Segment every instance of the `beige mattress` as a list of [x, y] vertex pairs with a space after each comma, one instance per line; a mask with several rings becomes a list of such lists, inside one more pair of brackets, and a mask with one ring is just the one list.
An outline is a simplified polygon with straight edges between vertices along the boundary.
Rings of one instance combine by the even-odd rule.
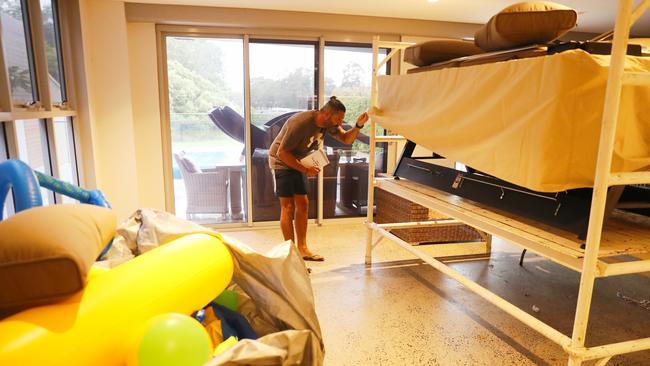
[[[554, 55], [396, 76], [381, 76], [378, 81], [379, 93], [378, 107], [371, 111], [371, 116], [383, 127], [399, 134], [441, 155], [502, 179], [537, 191], [554, 192], [593, 185], [600, 128], [609, 60], [609, 56], [591, 55], [581, 50], [573, 50]], [[626, 86], [623, 91], [613, 162], [613, 172], [647, 170], [650, 165], [650, 87]], [[627, 56], [626, 71], [650, 71], [650, 58]]]

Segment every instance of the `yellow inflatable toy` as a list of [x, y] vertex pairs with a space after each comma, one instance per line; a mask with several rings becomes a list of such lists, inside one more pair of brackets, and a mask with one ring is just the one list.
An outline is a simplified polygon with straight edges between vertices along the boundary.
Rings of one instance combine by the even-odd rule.
[[67, 300], [54, 304], [32, 308], [0, 321], [0, 365], [124, 365], [135, 332], [155, 316], [165, 313], [175, 313], [188, 314], [206, 305], [225, 289], [232, 277], [233, 271], [232, 257], [220, 238], [203, 234], [192, 234], [175, 240], [148, 252], [116, 268], [90, 276], [86, 288]]

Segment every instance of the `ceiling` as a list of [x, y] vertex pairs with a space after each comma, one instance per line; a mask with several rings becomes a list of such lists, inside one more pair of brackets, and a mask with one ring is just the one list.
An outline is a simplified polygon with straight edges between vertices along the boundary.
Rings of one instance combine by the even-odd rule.
[[[472, 23], [477, 23], [481, 24], [487, 22], [491, 16], [501, 10], [519, 0], [439, 0], [433, 3], [426, 0], [250, 0], [125, 0], [129, 2], [209, 6], [247, 8], [299, 11], [388, 17]], [[614, 0], [561, 0], [561, 3], [577, 10], [579, 14], [577, 31], [599, 33], [609, 30], [613, 27], [618, 2]], [[650, 9], [644, 15], [633, 29], [633, 33], [650, 37]]]

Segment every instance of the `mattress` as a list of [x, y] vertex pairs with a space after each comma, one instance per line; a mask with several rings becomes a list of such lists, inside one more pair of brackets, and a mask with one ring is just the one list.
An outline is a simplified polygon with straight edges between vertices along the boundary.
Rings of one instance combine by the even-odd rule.
[[[593, 186], [605, 90], [610, 56], [592, 55], [579, 49], [557, 54], [509, 61], [395, 76], [380, 76], [378, 80], [378, 104], [369, 114], [382, 126], [449, 159], [457, 161], [504, 180], [536, 191], [553, 192]], [[612, 167], [615, 172], [646, 170], [650, 165], [650, 87], [625, 86], [623, 90]], [[650, 58], [626, 56], [626, 71], [639, 72], [650, 72]]]

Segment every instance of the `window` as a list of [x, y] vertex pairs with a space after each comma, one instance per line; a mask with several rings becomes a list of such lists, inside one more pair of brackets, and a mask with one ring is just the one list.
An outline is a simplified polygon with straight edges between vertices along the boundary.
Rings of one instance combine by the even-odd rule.
[[251, 109], [251, 121], [254, 125], [259, 126], [284, 113], [293, 111], [314, 109], [315, 105], [316, 86], [315, 81], [315, 69], [316, 45], [301, 43], [285, 43], [265, 41], [251, 41], [250, 46]]
[[5, 60], [8, 70], [10, 86], [13, 100], [18, 104], [30, 103], [38, 99], [38, 94], [34, 75], [33, 52], [31, 44], [31, 37], [27, 13], [27, 9], [25, 1], [15, 0], [0, 0], [0, 23], [2, 26], [2, 32]]
[[[51, 175], [51, 168], [48, 150], [47, 132], [44, 120], [18, 120], [15, 125], [16, 131], [18, 154], [21, 160], [25, 162], [33, 169], [45, 174]], [[41, 188], [42, 197], [44, 205], [53, 204], [54, 200], [52, 192], [44, 188]]]
[[[7, 160], [9, 156], [6, 141], [6, 135], [4, 125], [4, 123], [0, 123], [0, 163]], [[10, 190], [7, 197], [5, 201], [5, 206], [1, 208], [3, 213], [2, 217], [5, 218], [13, 214], [14, 212], [12, 192]]]
[[7, 160], [9, 155], [8, 156], [8, 151], [6, 141], [6, 136], [4, 127], [4, 123], [0, 123], [0, 162]]
[[243, 49], [243, 40], [230, 38], [186, 37], [168, 36], [166, 41], [168, 92], [172, 144], [175, 209], [178, 216], [200, 223], [226, 223], [246, 221], [246, 195], [244, 147], [245, 139]]
[[[369, 108], [370, 102], [372, 71], [372, 49], [370, 45], [354, 45], [334, 43], [326, 43], [324, 57], [325, 101], [334, 95], [343, 102], [346, 107], [346, 124], [354, 126], [357, 117]], [[333, 215], [324, 212], [324, 217], [365, 216], [367, 201], [368, 169], [368, 158], [369, 146], [358, 138], [350, 148], [339, 148], [338, 183], [336, 210]], [[376, 166], [381, 169], [384, 159], [384, 151], [378, 143]], [[361, 134], [369, 136], [369, 124], [362, 129]], [[380, 50], [379, 55], [386, 55], [386, 50]], [[388, 67], [384, 67], [381, 71], [384, 75]]]
[[[6, 83], [0, 81], [0, 92], [3, 97], [3, 119], [0, 123], [0, 161], [8, 158], [19, 159], [26, 163], [33, 169], [48, 175], [56, 173], [55, 178], [75, 184], [79, 184], [73, 129], [76, 111], [54, 106], [67, 100], [67, 94], [64, 73], [64, 56], [62, 40], [67, 39], [59, 27], [59, 2], [55, 0], [0, 0], [0, 20], [2, 43], [0, 54], [7, 69], [0, 72], [6, 72], [9, 77]], [[43, 204], [54, 204], [59, 197], [48, 190], [41, 189]], [[10, 201], [3, 209], [4, 214], [11, 214], [14, 206]], [[46, 105], [40, 98], [48, 93], [51, 97]], [[38, 19], [43, 24], [34, 24], [34, 19]], [[64, 197], [63, 202], [75, 201]], [[28, 107], [39, 101], [32, 109]], [[42, 54], [43, 58], [33, 57]], [[73, 4], [64, 1], [64, 5]]]
[[[259, 40], [250, 40], [250, 55], [251, 131], [252, 172], [254, 185], [252, 191], [254, 221], [271, 221], [280, 219], [280, 208], [278, 199], [274, 192], [274, 178], [268, 163], [268, 150], [274, 138], [280, 131], [289, 113], [314, 109], [316, 105], [317, 88], [315, 80], [316, 64], [315, 66], [317, 43]], [[314, 218], [317, 214], [317, 178], [308, 178], [308, 187], [310, 203], [309, 217]], [[329, 207], [334, 211], [333, 198]]]
[[[167, 162], [173, 169], [173, 185], [166, 186], [167, 191], [173, 188], [176, 214], [199, 223], [218, 224], [270, 221], [280, 220], [280, 205], [274, 191], [274, 178], [268, 162], [268, 150], [287, 119], [296, 112], [317, 109], [319, 100], [326, 100], [334, 94], [347, 106], [347, 125], [354, 125], [357, 116], [369, 108], [370, 103], [372, 48], [370, 44], [334, 43], [326, 42], [324, 46], [313, 39], [289, 39], [248, 36], [216, 35], [210, 30], [197, 35], [195, 28], [164, 27], [160, 34], [164, 40], [166, 58], [165, 65], [167, 80], [171, 146], [172, 155]], [[316, 218], [321, 209], [324, 218], [362, 216], [367, 211], [368, 133], [366, 126], [363, 137], [351, 146], [326, 140], [327, 154], [331, 163], [323, 169], [323, 184], [320, 192], [318, 178], [308, 177], [309, 218]], [[232, 175], [220, 184], [209, 184], [210, 188], [226, 185], [229, 194], [223, 189], [200, 190], [205, 208], [197, 206], [192, 180], [205, 173], [212, 174], [226, 168], [228, 174], [242, 175], [234, 180]], [[385, 149], [378, 143], [378, 169], [384, 166]], [[245, 156], [247, 150], [243, 144], [250, 140], [250, 157]], [[249, 85], [244, 85], [245, 70], [249, 70]], [[250, 105], [245, 105], [244, 90], [250, 98]], [[214, 203], [223, 195], [227, 196], [223, 204]], [[320, 72], [326, 85], [319, 85]], [[324, 63], [318, 64], [323, 51]], [[386, 74], [389, 64], [381, 70]], [[246, 183], [247, 172], [252, 179]], [[386, 55], [388, 50], [383, 49], [380, 54]], [[250, 137], [244, 136], [250, 127]]]
[[58, 18], [56, 12], [56, 0], [40, 0], [43, 23], [45, 46], [49, 78], [48, 82], [53, 103], [60, 103], [66, 100], [64, 78], [62, 64], [62, 59], [60, 43], [60, 35], [58, 22]]
[[[63, 117], [54, 118], [54, 137], [56, 144], [56, 150], [59, 179], [73, 184], [78, 185], [78, 174], [76, 161], [72, 119]], [[63, 203], [77, 203], [78, 201], [66, 196], [62, 196]]]

